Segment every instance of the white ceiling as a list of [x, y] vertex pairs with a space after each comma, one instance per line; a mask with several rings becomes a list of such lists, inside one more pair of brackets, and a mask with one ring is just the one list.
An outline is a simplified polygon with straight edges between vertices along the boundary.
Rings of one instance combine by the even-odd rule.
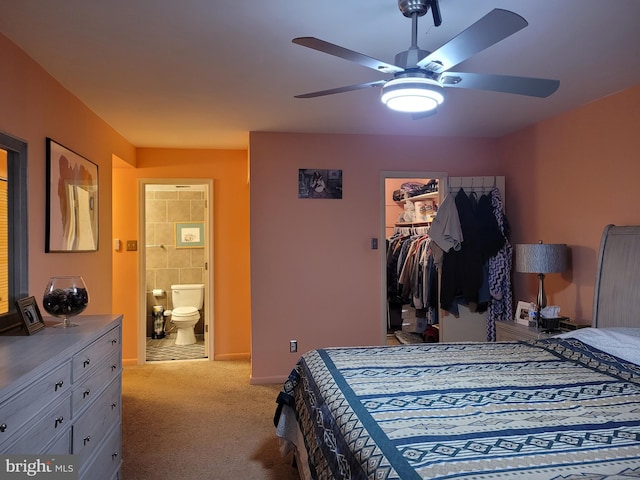
[[29, 54], [56, 79], [134, 145], [140, 147], [247, 148], [249, 131], [303, 132], [498, 137], [538, 121], [640, 83], [640, 0], [440, 0], [443, 24], [434, 28], [431, 12], [419, 19], [418, 42], [421, 49], [433, 51], [496, 7], [507, 9], [524, 16], [530, 26], [455, 67], [459, 71], [541, 77], [561, 80], [559, 91], [545, 99], [473, 90], [447, 89], [447, 98], [437, 115], [420, 120], [386, 109], [379, 100], [379, 90], [372, 88], [312, 99], [294, 99], [293, 95], [388, 78], [368, 68], [290, 43], [295, 36], [314, 36], [393, 64], [395, 54], [410, 46], [411, 21], [399, 12], [396, 0], [106, 0], [1, 0], [0, 5], [0, 31]]

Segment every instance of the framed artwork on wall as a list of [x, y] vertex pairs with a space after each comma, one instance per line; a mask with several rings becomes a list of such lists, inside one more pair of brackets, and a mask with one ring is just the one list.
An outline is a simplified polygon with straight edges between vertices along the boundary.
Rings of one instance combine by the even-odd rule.
[[45, 252], [86, 252], [98, 250], [98, 165], [47, 137], [46, 142], [46, 168], [47, 172], [46, 199], [46, 229]]
[[327, 199], [342, 199], [342, 170], [312, 169], [299, 169], [298, 186], [298, 198], [307, 198], [318, 199], [322, 198]]
[[176, 248], [204, 248], [204, 223], [176, 223], [176, 230], [175, 234], [176, 244]]

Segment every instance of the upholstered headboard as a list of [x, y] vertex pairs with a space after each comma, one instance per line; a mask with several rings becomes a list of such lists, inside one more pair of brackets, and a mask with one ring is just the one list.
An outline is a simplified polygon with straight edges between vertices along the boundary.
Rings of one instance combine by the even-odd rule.
[[598, 259], [594, 297], [593, 322], [593, 327], [640, 327], [640, 226], [623, 226], [607, 225], [603, 232]]

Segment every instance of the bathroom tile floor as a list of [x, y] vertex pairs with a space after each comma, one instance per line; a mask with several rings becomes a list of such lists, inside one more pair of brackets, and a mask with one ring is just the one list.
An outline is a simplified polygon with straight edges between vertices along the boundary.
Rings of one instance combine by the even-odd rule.
[[147, 338], [146, 343], [146, 361], [153, 361], [185, 360], [206, 358], [203, 335], [196, 335], [196, 343], [191, 345], [185, 345], [181, 346], [175, 345], [175, 334], [169, 334], [169, 336], [163, 339], [155, 339]]

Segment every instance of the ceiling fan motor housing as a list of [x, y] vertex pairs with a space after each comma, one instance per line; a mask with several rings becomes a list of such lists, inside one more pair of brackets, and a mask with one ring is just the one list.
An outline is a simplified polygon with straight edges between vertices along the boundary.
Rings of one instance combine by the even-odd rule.
[[398, 0], [398, 7], [402, 13], [406, 17], [410, 17], [414, 14], [418, 13], [418, 16], [422, 16], [427, 13], [431, 4], [431, 0]]
[[398, 53], [395, 57], [394, 64], [402, 67], [405, 69], [418, 68], [417, 65], [419, 61], [428, 56], [431, 52], [413, 47], [405, 51]]

